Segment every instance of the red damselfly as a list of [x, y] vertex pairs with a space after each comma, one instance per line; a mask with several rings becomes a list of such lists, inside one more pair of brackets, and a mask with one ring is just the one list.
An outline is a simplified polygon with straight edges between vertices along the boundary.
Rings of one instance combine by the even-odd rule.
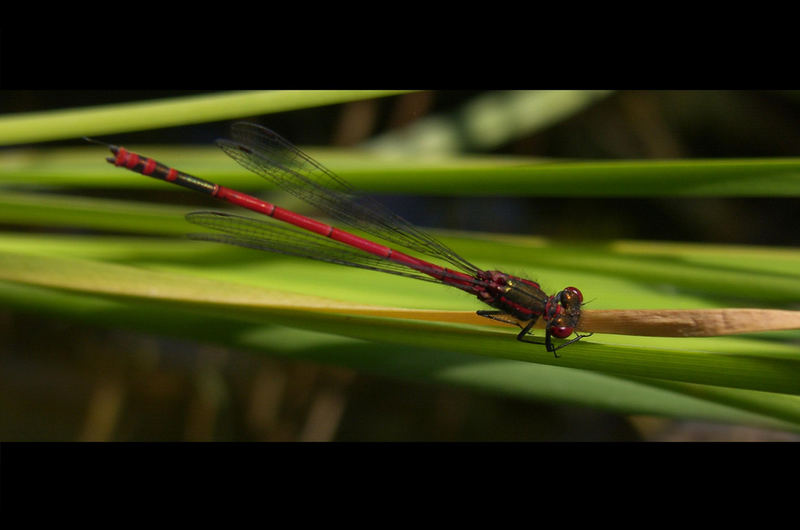
[[432, 237], [370, 198], [357, 195], [351, 186], [279, 135], [259, 125], [241, 122], [232, 126], [232, 140], [220, 139], [216, 143], [238, 163], [288, 192], [316, 207], [345, 225], [428, 257], [446, 262], [458, 270], [443, 267], [358, 236], [243, 193], [190, 175], [117, 146], [105, 144], [114, 156], [106, 159], [112, 164], [212, 196], [290, 224], [304, 231], [267, 221], [221, 212], [192, 212], [185, 217], [192, 223], [213, 229], [218, 233], [190, 234], [190, 238], [219, 242], [384, 272], [452, 286], [474, 295], [481, 301], [496, 309], [479, 311], [478, 315], [520, 326], [517, 340], [541, 344], [526, 337], [539, 318], [545, 320], [545, 348], [558, 357], [557, 350], [586, 336], [576, 333], [576, 337], [559, 345], [553, 344], [552, 337], [567, 338], [573, 333], [579, 322], [583, 297], [579, 288], [567, 287], [551, 297], [542, 291], [538, 283], [495, 270], [489, 271], [478, 268]]

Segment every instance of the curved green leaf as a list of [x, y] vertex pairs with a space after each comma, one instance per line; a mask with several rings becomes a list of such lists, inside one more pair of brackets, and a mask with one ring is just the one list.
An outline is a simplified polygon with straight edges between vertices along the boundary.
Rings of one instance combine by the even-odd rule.
[[110, 134], [205, 122], [347, 102], [397, 94], [404, 91], [365, 91], [313, 90], [299, 91], [286, 90], [282, 91], [242, 91], [171, 98], [162, 100], [108, 105], [5, 116], [0, 116], [0, 145], [6, 145], [62, 139], [79, 138], [86, 135]]

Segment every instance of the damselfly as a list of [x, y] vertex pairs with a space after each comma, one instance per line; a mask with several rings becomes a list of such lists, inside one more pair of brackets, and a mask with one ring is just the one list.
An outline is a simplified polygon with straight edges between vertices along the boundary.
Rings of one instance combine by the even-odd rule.
[[576, 337], [556, 346], [551, 338], [568, 338], [579, 323], [583, 298], [580, 289], [568, 287], [551, 296], [547, 295], [536, 282], [494, 270], [483, 270], [467, 261], [448, 247], [370, 198], [358, 196], [350, 185], [279, 135], [259, 125], [243, 122], [232, 125], [232, 140], [220, 139], [217, 144], [238, 163], [288, 192], [316, 207], [343, 224], [422, 255], [449, 263], [454, 269], [440, 266], [285, 209], [238, 191], [198, 178], [117, 146], [105, 144], [114, 156], [106, 159], [112, 164], [197, 191], [268, 216], [303, 230], [267, 221], [221, 212], [197, 212], [186, 214], [187, 221], [215, 230], [219, 233], [191, 234], [191, 238], [230, 244], [389, 273], [451, 286], [467, 292], [495, 309], [478, 311], [478, 315], [520, 326], [517, 340], [541, 344], [527, 337], [540, 317], [545, 322], [545, 349], [557, 356], [557, 350], [586, 336], [576, 333]]

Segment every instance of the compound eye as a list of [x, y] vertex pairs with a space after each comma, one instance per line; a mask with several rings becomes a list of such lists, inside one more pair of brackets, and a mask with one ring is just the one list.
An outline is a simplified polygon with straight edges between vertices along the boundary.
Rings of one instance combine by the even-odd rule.
[[572, 287], [566, 287], [563, 291], [562, 297], [563, 296], [567, 297], [568, 300], [576, 296], [579, 304], [583, 302], [583, 297], [582, 293], [578, 288]]
[[550, 329], [551, 334], [556, 337], [562, 339], [567, 337], [572, 334], [574, 328], [570, 327], [560, 326], [555, 326]]

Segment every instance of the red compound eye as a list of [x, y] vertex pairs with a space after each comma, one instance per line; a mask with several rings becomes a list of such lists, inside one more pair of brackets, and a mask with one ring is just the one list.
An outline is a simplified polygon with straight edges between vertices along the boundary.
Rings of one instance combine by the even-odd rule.
[[572, 334], [574, 328], [561, 326], [551, 327], [550, 331], [552, 335], [558, 338], [565, 338]]
[[567, 293], [577, 296], [579, 303], [582, 303], [583, 299], [583, 297], [582, 293], [578, 288], [572, 287], [567, 287], [563, 290]]

